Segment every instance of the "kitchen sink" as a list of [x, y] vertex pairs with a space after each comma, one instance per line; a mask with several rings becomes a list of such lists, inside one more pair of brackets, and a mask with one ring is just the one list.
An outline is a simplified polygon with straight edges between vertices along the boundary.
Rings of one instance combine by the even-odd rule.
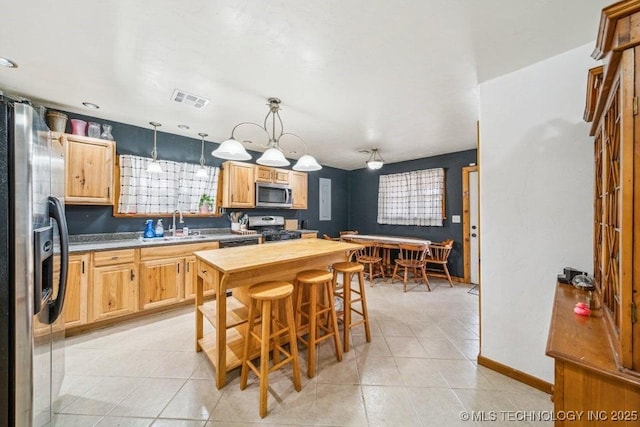
[[161, 243], [159, 242], [180, 241], [186, 241], [204, 239], [212, 237], [213, 236], [201, 235], [189, 235], [185, 236], [169, 236], [149, 238], [141, 238], [141, 242], [156, 242]]

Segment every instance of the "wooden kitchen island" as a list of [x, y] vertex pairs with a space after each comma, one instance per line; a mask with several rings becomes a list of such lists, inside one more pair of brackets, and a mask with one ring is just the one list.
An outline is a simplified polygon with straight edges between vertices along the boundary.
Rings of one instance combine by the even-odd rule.
[[[333, 263], [346, 260], [349, 252], [362, 246], [356, 244], [316, 239], [300, 239], [275, 243], [193, 252], [197, 259], [198, 275], [196, 289], [195, 309], [196, 351], [204, 351], [212, 363], [216, 373], [216, 385], [219, 390], [226, 384], [226, 372], [240, 366], [246, 332], [248, 312], [248, 287], [259, 282], [274, 280], [283, 280], [292, 282], [298, 272], [309, 269], [325, 269]], [[205, 282], [216, 290], [216, 300], [203, 304], [203, 291]], [[205, 317], [213, 326], [215, 332], [205, 335], [203, 321]], [[260, 350], [256, 347], [253, 351], [257, 357]], [[232, 296], [227, 296], [228, 289], [232, 292]]]

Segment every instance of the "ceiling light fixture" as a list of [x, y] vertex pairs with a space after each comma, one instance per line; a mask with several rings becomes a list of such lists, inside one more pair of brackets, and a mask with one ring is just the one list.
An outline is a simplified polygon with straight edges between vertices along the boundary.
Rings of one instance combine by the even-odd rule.
[[202, 178], [206, 178], [208, 177], [208, 173], [206, 167], [205, 169], [204, 148], [204, 138], [209, 135], [205, 133], [198, 133], [198, 134], [201, 138], [201, 150], [200, 163], [200, 167], [196, 173], [196, 176]]
[[147, 172], [152, 173], [162, 173], [163, 171], [157, 159], [157, 127], [161, 126], [161, 124], [156, 122], [150, 122], [148, 123], [154, 127], [153, 149], [151, 153], [152, 155], [152, 162], [148, 163]]
[[369, 158], [366, 162], [368, 168], [374, 170], [376, 170], [382, 168], [382, 167], [385, 162], [383, 158], [381, 156], [379, 152], [379, 149], [375, 148], [372, 148], [371, 153]]
[[82, 104], [86, 107], [90, 109], [94, 109], [96, 110], [100, 108], [97, 104], [89, 102], [83, 102]]
[[0, 58], [0, 66], [2, 66], [10, 68], [18, 68], [18, 64], [13, 61], [7, 58], [1, 57]]
[[[268, 140], [266, 147], [268, 149], [255, 162], [259, 164], [269, 166], [280, 167], [289, 165], [290, 163], [285, 157], [280, 146], [280, 139], [287, 134], [296, 137], [305, 146], [305, 153], [293, 167], [294, 170], [305, 171], [314, 171], [322, 168], [314, 158], [308, 154], [307, 145], [301, 137], [295, 134], [284, 131], [282, 120], [279, 114], [281, 100], [272, 96], [268, 101], [269, 110], [264, 120], [262, 125], [252, 122], [242, 122], [236, 125], [232, 130], [230, 138], [222, 143], [219, 148], [212, 153], [213, 156], [225, 159], [238, 160], [247, 160], [251, 158], [244, 148], [241, 143], [234, 138], [234, 132], [240, 125], [249, 124], [259, 127], [267, 134]], [[267, 128], [267, 123], [271, 115], [271, 134]], [[276, 132], [276, 118], [279, 123], [279, 133]]]

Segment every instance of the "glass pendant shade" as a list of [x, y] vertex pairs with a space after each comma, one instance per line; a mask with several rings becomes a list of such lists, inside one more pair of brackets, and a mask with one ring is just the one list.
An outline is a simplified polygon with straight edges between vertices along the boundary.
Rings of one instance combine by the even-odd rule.
[[368, 161], [367, 164], [368, 168], [374, 170], [381, 169], [384, 163], [381, 161], [375, 161], [371, 160], [373, 161]]
[[256, 163], [267, 166], [278, 167], [288, 166], [290, 163], [284, 156], [282, 152], [278, 149], [272, 147], [266, 150], [261, 157], [256, 160]]
[[298, 171], [306, 171], [304, 172], [312, 171], [316, 171], [322, 169], [321, 165], [317, 162], [315, 158], [310, 155], [306, 154], [299, 158], [299, 159], [293, 167], [292, 169]]
[[208, 173], [205, 167], [204, 166], [200, 166], [200, 167], [196, 173], [196, 177], [205, 178], [209, 177], [208, 176]]
[[158, 161], [157, 160], [153, 160], [148, 164], [147, 168], [147, 172], [152, 173], [162, 173], [163, 171]]
[[215, 157], [230, 160], [239, 160], [239, 161], [251, 159], [251, 155], [246, 151], [242, 144], [233, 138], [230, 138], [222, 143], [218, 148], [210, 153]]

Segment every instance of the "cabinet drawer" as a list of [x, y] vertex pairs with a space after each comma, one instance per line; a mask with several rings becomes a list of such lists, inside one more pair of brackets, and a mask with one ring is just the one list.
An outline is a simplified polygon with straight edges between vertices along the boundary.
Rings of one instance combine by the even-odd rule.
[[120, 250], [104, 251], [93, 252], [93, 265], [96, 266], [112, 265], [126, 263], [131, 263], [135, 261], [135, 249], [124, 249]]
[[173, 245], [159, 246], [140, 249], [141, 253], [140, 254], [141, 260], [158, 259], [158, 258], [191, 256], [193, 252], [205, 250], [216, 249], [219, 247], [219, 242], [215, 241], [207, 242], [188, 244]]
[[213, 281], [214, 275], [216, 270], [207, 264], [200, 261], [198, 261], [197, 264], [197, 275], [202, 278], [205, 283], [207, 283], [211, 284]]

